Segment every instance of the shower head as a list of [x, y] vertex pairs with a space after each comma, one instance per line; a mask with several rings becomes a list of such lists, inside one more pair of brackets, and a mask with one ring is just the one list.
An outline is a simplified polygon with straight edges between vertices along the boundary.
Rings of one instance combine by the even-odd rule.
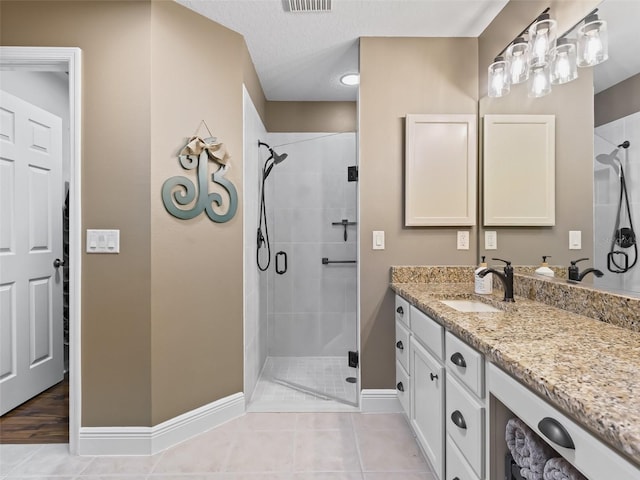
[[280, 163], [286, 159], [288, 155], [287, 153], [278, 154], [272, 149], [270, 149], [271, 156], [273, 157], [275, 165]]
[[617, 156], [619, 149], [618, 147], [609, 154], [600, 154], [596, 156], [596, 160], [604, 165], [608, 165], [612, 167], [617, 174], [619, 170], [619, 167], [620, 161]]
[[284, 153], [278, 154], [267, 144], [258, 140], [258, 147], [263, 146], [267, 147], [270, 153], [270, 157], [266, 161], [272, 160], [272, 162], [267, 168], [265, 163], [265, 169], [264, 178], [266, 178], [270, 172], [274, 165], [279, 164], [287, 158], [288, 154]]

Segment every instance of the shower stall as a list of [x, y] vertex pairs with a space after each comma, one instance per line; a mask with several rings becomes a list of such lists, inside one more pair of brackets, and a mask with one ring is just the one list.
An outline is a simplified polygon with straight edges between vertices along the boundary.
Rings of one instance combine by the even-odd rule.
[[260, 298], [257, 315], [263, 351], [258, 363], [260, 370], [248, 402], [248, 409], [255, 411], [286, 411], [339, 410], [354, 408], [358, 402], [357, 332], [357, 182], [353, 175], [349, 179], [348, 170], [356, 165], [356, 133], [264, 133], [256, 145], [260, 170], [257, 183], [256, 223], [245, 234], [255, 237], [254, 267], [259, 277], [258, 293]]
[[637, 228], [640, 224], [640, 112], [600, 126], [595, 129], [594, 144], [594, 266], [606, 274], [602, 278], [594, 279], [594, 284], [600, 288], [640, 296], [640, 261], [638, 261]]

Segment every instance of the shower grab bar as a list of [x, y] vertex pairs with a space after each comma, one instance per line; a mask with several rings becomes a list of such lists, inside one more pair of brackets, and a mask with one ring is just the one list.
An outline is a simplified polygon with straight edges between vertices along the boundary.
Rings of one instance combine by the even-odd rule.
[[326, 257], [322, 257], [322, 263], [323, 265], [332, 264], [354, 264], [358, 262], [355, 260], [330, 260]]

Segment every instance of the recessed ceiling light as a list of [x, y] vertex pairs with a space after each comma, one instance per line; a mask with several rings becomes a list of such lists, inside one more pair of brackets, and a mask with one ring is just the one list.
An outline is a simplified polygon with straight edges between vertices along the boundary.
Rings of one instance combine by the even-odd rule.
[[344, 75], [340, 78], [340, 82], [345, 85], [350, 86], [358, 85], [359, 83], [359, 74], [349, 73], [351, 74], [346, 74]]

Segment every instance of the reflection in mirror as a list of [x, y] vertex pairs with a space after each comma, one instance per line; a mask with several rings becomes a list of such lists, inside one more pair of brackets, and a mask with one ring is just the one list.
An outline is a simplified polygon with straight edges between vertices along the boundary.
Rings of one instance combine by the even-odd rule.
[[640, 225], [640, 56], [637, 52], [638, 39], [637, 22], [640, 17], [640, 2], [631, 0], [605, 0], [599, 8], [599, 14], [608, 21], [609, 41], [609, 60], [594, 69], [595, 112], [594, 155], [594, 266], [607, 274], [593, 282], [599, 288], [640, 297], [640, 262], [638, 258], [638, 229]]

